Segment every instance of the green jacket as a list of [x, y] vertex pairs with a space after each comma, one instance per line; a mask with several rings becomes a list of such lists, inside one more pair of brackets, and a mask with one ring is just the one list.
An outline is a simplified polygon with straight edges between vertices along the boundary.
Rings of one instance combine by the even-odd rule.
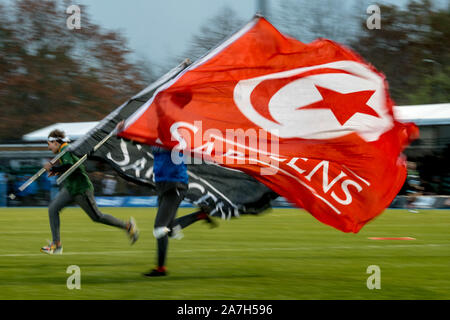
[[[85, 167], [81, 164], [74, 172], [65, 179], [64, 185], [72, 196], [86, 192], [88, 190], [94, 190], [93, 185], [88, 176]], [[71, 166], [77, 162], [80, 159], [70, 152], [67, 152], [59, 159], [61, 166], [67, 167]], [[61, 152], [70, 146], [66, 143], [61, 146], [59, 152]]]

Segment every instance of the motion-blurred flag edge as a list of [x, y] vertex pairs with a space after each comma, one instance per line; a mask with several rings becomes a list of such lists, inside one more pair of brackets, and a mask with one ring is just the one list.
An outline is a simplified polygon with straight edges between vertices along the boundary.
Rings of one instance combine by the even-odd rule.
[[[406, 167], [400, 152], [414, 139], [418, 129], [412, 124], [402, 124], [395, 119], [385, 76], [352, 51], [330, 40], [320, 39], [306, 45], [282, 34], [263, 17], [255, 17], [250, 23], [164, 85], [134, 114], [127, 119], [125, 129], [119, 135], [146, 144], [161, 144], [168, 148], [183, 146], [186, 153], [200, 150], [200, 155], [209, 157], [224, 167], [243, 171], [298, 206], [303, 207], [317, 219], [344, 232], [357, 232], [367, 223], [383, 212], [393, 200], [405, 181]], [[242, 159], [249, 161], [242, 164], [226, 160], [236, 160], [236, 153], [212, 151], [205, 152], [205, 143], [225, 137], [227, 130], [246, 130], [264, 131], [268, 144], [279, 143], [279, 152], [264, 154], [277, 164], [265, 162], [250, 163], [250, 147], [246, 146]], [[261, 169], [276, 166], [277, 172], [272, 175], [263, 175]], [[201, 125], [203, 132], [216, 132], [199, 139], [194, 138]], [[181, 127], [191, 130], [192, 135], [184, 136], [176, 130]], [[258, 148], [258, 156], [263, 154]]]

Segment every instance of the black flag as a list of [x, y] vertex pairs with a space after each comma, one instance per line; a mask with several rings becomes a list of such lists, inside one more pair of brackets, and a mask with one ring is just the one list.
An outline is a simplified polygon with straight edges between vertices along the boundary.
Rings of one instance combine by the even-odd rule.
[[[121, 176], [127, 180], [143, 185], [148, 188], [152, 194], [156, 194], [156, 189], [153, 180], [153, 157], [150, 146], [142, 145], [113, 136], [95, 152], [91, 153], [94, 146], [112, 131], [121, 120], [126, 119], [151, 98], [161, 85], [169, 81], [184, 69], [188, 64], [185, 61], [167, 74], [116, 109], [106, 117], [95, 127], [84, 136], [71, 144], [70, 150], [80, 157], [87, 153], [89, 158], [108, 163]], [[270, 207], [270, 201], [278, 197], [278, 195], [261, 183], [240, 171], [224, 168], [217, 165], [203, 163], [187, 165], [189, 180], [189, 188], [186, 199], [193, 204], [202, 208], [211, 215], [226, 219], [244, 214], [257, 214]]]

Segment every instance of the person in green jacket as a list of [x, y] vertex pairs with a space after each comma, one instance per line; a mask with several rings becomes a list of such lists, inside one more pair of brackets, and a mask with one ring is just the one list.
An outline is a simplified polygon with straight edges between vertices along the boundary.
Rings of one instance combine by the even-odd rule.
[[[139, 238], [139, 232], [135, 221], [132, 216], [128, 222], [122, 221], [110, 215], [101, 213], [98, 208], [95, 201], [93, 185], [89, 178], [83, 165], [82, 165], [66, 178], [63, 186], [56, 196], [51, 202], [49, 206], [49, 222], [53, 240], [46, 246], [42, 247], [40, 251], [47, 254], [62, 254], [63, 249], [60, 237], [60, 213], [62, 209], [73, 203], [78, 204], [88, 215], [93, 221], [112, 226], [125, 230], [132, 244]], [[49, 162], [44, 165], [49, 176], [58, 175], [63, 173], [79, 160], [72, 152], [68, 151], [59, 159], [59, 165], [53, 165]], [[55, 154], [62, 152], [69, 147], [68, 140], [65, 136], [64, 132], [59, 130], [53, 130], [48, 137], [48, 149]]]

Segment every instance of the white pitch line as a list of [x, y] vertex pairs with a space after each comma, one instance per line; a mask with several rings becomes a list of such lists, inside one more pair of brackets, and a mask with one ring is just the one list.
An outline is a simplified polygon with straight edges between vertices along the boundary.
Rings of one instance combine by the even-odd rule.
[[[366, 248], [383, 249], [389, 249], [413, 247], [435, 247], [450, 246], [450, 244], [410, 244], [408, 245], [378, 245], [356, 246], [344, 246], [322, 247], [307, 247], [285, 248], [232, 248], [200, 249], [174, 250], [174, 254], [178, 253], [207, 252], [245, 252], [250, 251], [250, 252], [273, 251], [316, 251], [322, 249], [362, 249]], [[133, 254], [143, 254], [152, 253], [155, 251], [154, 250], [136, 251], [108, 251], [86, 252], [68, 252], [62, 254], [64, 255], [110, 255]], [[0, 257], [15, 257], [38, 256], [43, 256], [46, 254], [40, 253], [10, 253], [6, 254], [0, 254]]]
[[[79, 255], [110, 255], [131, 254], [138, 254], [146, 252], [144, 251], [105, 251], [101, 252], [69, 252], [63, 253], [64, 256]], [[28, 254], [0, 254], [0, 257], [16, 257], [35, 256], [44, 256], [48, 254], [40, 253], [30, 253]]]
[[[7, 231], [3, 232], [3, 230], [0, 234], [0, 235], [7, 234], [49, 234], [49, 231]], [[90, 230], [79, 230], [73, 231], [67, 230], [69, 231], [63, 231], [64, 234], [77, 233], [90, 233], [94, 232], [94, 231]], [[107, 229], [103, 230], [95, 230], [95, 232], [95, 233], [104, 232], [120, 232], [120, 230], [116, 229]], [[150, 232], [153, 230], [147, 229], [143, 229], [139, 228], [140, 231], [146, 231]]]

